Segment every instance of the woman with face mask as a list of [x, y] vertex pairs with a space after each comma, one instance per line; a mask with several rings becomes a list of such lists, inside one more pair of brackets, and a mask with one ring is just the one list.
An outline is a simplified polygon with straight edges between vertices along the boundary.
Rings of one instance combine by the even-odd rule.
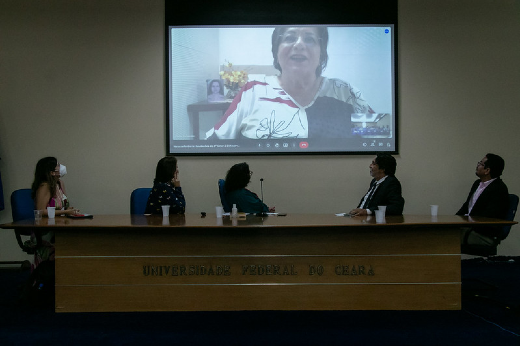
[[[65, 187], [60, 178], [66, 174], [66, 167], [58, 163], [57, 159], [53, 157], [46, 157], [39, 160], [36, 166], [34, 178], [32, 185], [32, 197], [34, 201], [36, 210], [40, 210], [43, 216], [48, 216], [47, 207], [55, 207], [55, 215], [71, 215], [76, 214], [80, 211], [69, 205], [68, 199], [65, 193]], [[35, 247], [34, 269], [43, 261], [48, 260], [54, 260], [54, 233], [51, 231], [42, 234], [41, 244], [38, 245], [34, 233], [26, 245]]]
[[32, 196], [34, 200], [36, 210], [41, 210], [43, 215], [47, 216], [47, 207], [55, 207], [56, 209], [55, 215], [67, 215], [76, 214], [79, 210], [70, 207], [69, 202], [65, 193], [65, 187], [60, 178], [66, 174], [66, 167], [58, 163], [57, 159], [53, 157], [46, 157], [39, 160], [36, 166], [34, 180], [32, 184]]

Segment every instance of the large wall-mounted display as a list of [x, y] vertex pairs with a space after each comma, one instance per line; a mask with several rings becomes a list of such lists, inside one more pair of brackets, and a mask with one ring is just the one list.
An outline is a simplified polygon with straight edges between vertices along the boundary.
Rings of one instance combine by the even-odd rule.
[[284, 18], [276, 16], [269, 22], [251, 6], [249, 20], [244, 16], [247, 11], [238, 11], [235, 19], [218, 8], [213, 19], [207, 13], [187, 10], [184, 17], [169, 7], [166, 1], [166, 37], [168, 154], [180, 155], [301, 154], [336, 154], [381, 152], [397, 153], [397, 32], [396, 14], [383, 16], [371, 13], [359, 4], [352, 9], [359, 16], [345, 16], [343, 23], [338, 21], [338, 13], [331, 14], [327, 23], [323, 23], [323, 18], [304, 11], [298, 17], [290, 15]]

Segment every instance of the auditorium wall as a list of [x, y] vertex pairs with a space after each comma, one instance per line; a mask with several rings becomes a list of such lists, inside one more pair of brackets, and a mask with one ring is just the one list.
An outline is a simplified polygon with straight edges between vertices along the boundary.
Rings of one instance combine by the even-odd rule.
[[[83, 212], [95, 214], [129, 214], [129, 196], [134, 188], [151, 186], [157, 161], [166, 154], [165, 94], [164, 5], [162, 0], [75, 0], [2, 0], [0, 4], [0, 169], [7, 209], [0, 211], [0, 223], [11, 222], [9, 198], [12, 190], [31, 187], [36, 160], [49, 155], [56, 156], [69, 170], [64, 179], [70, 201]], [[399, 91], [399, 148], [397, 176], [402, 182], [406, 214], [428, 214], [430, 204], [439, 204], [439, 214], [454, 214], [463, 202], [475, 177], [475, 165], [488, 151], [502, 155], [506, 162], [503, 178], [513, 193], [520, 194], [520, 182], [516, 173], [520, 171], [519, 148], [520, 73], [519, 2], [512, 0], [489, 1], [479, 0], [399, 0]], [[253, 191], [260, 192], [259, 178], [264, 178], [264, 197], [267, 204], [287, 213], [335, 213], [347, 211], [356, 206], [370, 183], [369, 166], [373, 155], [266, 156], [179, 157], [180, 178], [187, 202], [187, 213], [212, 212], [219, 203], [217, 179], [224, 177], [228, 168], [235, 163], [247, 161], [254, 173], [250, 187]], [[16, 244], [13, 232], [2, 230], [0, 234], [0, 261], [26, 259]], [[500, 255], [520, 255], [520, 226], [514, 226], [511, 235], [499, 248]]]

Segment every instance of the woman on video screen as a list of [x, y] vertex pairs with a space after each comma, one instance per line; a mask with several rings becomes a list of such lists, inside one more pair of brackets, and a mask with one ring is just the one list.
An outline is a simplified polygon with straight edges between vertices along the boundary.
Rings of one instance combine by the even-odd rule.
[[254, 139], [301, 138], [343, 138], [351, 136], [351, 113], [374, 113], [359, 91], [344, 81], [322, 76], [328, 60], [327, 48], [328, 42], [328, 27], [276, 27], [272, 35], [272, 51], [275, 68], [280, 71], [279, 76], [267, 76], [262, 82], [250, 81], [243, 87], [222, 118], [205, 136], [209, 139], [217, 138], [224, 139], [247, 138]]

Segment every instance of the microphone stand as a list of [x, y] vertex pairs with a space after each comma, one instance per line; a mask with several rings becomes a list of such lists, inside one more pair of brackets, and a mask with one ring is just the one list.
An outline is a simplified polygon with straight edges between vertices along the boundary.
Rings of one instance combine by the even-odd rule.
[[267, 214], [264, 210], [263, 212], [263, 180], [265, 179], [261, 178], [260, 177], [261, 189], [261, 200], [262, 204], [261, 208], [262, 208], [260, 212], [255, 215], [259, 216], [263, 217], [268, 215]]

